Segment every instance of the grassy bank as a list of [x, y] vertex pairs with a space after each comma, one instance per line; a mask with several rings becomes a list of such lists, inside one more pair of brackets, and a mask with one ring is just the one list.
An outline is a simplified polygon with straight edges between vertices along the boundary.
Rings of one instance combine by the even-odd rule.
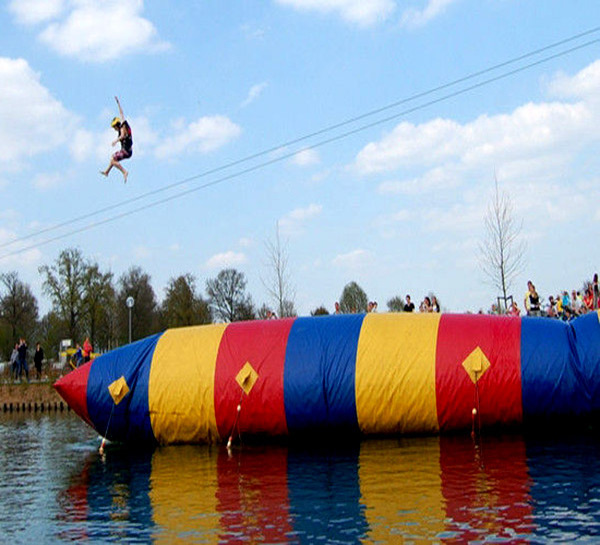
[[4, 404], [41, 404], [48, 405], [62, 400], [53, 387], [54, 382], [64, 374], [54, 370], [42, 373], [42, 377], [39, 381], [35, 376], [35, 370], [30, 375], [30, 383], [24, 377], [20, 382], [12, 380], [9, 373], [3, 373], [0, 379], [0, 410]]

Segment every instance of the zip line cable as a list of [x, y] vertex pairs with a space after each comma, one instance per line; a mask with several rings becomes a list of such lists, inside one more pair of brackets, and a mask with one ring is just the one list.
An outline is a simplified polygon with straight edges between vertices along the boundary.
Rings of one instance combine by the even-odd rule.
[[[285, 160], [290, 158], [301, 152], [312, 150], [342, 139], [414, 112], [445, 101], [489, 84], [506, 78], [534, 67], [598, 43], [600, 39], [594, 39], [477, 83], [389, 116], [377, 120], [294, 151], [206, 183], [144, 205], [67, 232], [0, 256], [0, 260], [97, 227], [204, 189]], [[589, 34], [600, 31], [600, 26], [585, 32], [489, 68], [383, 107], [301, 137], [210, 170], [138, 196], [58, 224], [0, 245], [2, 248], [60, 228], [73, 223], [126, 205], [179, 186], [189, 182], [221, 171], [325, 133], [377, 114], [460, 83], [534, 55]]]
[[306, 140], [359, 121], [366, 118], [410, 102], [419, 99], [515, 63], [586, 36], [600, 31], [600, 27], [596, 27], [519, 56], [428, 90], [408, 97], [319, 130], [225, 164], [215, 168], [170, 184], [165, 186], [76, 217], [0, 244], [0, 249], [61, 228], [136, 202], [185, 184], [197, 179], [208, 176], [290, 146], [297, 144]]
[[283, 148], [291, 146], [312, 138], [399, 106], [435, 93], [515, 63], [586, 36], [600, 31], [600, 27], [596, 27], [516, 57], [433, 88], [416, 94], [338, 123], [258, 152], [190, 177], [181, 180], [162, 187], [102, 208], [92, 212], [82, 215], [0, 244], [0, 249], [61, 228], [133, 203], [180, 186], [200, 178], [214, 174], [271, 153]]
[[366, 118], [451, 87], [507, 66], [594, 33], [600, 31], [600, 27], [596, 27], [514, 58], [473, 73], [423, 92], [418, 93], [368, 112], [275, 146], [244, 157], [226, 164], [157, 189], [120, 202], [48, 227], [1, 244], [0, 249], [61, 228], [89, 218], [124, 206], [183, 185], [197, 179], [208, 176], [290, 146], [297, 144], [306, 140], [359, 121]]

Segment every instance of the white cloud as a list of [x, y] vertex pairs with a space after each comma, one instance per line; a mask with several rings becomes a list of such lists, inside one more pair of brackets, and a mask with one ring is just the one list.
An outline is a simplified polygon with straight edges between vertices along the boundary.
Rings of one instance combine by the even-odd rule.
[[467, 255], [481, 235], [481, 227], [491, 195], [495, 175], [512, 200], [516, 217], [523, 220], [522, 240], [534, 241], [551, 229], [562, 229], [583, 218], [599, 218], [597, 207], [600, 191], [594, 181], [593, 159], [581, 160], [594, 154], [600, 142], [597, 126], [600, 122], [600, 61], [596, 61], [572, 76], [559, 74], [545, 87], [557, 100], [526, 104], [500, 115], [484, 115], [463, 123], [450, 119], [435, 119], [421, 124], [401, 123], [379, 139], [363, 147], [357, 155], [353, 164], [357, 173], [374, 177], [378, 192], [386, 197], [400, 195], [397, 201], [404, 210], [397, 214], [383, 214], [372, 223], [382, 238], [403, 238], [407, 232], [405, 221], [410, 220], [410, 229], [421, 233], [425, 239], [436, 237], [449, 248], [453, 241], [469, 239], [471, 246], [460, 246], [447, 254], [458, 263], [472, 263], [472, 255]]
[[253, 241], [251, 238], [245, 237], [243, 237], [239, 239], [238, 243], [240, 247], [245, 248], [251, 247], [253, 245]]
[[221, 147], [238, 137], [241, 133], [241, 128], [225, 116], [216, 115], [203, 117], [186, 125], [184, 121], [179, 121], [174, 124], [171, 130], [172, 136], [165, 138], [162, 145], [157, 149], [156, 154], [160, 158], [189, 151], [196, 151], [202, 153], [208, 153]]
[[12, 0], [8, 7], [9, 11], [13, 13], [20, 24], [33, 25], [49, 20], [53, 19], [62, 13], [66, 5], [66, 0]]
[[392, 0], [274, 0], [279, 4], [292, 7], [299, 10], [306, 11], [316, 11], [323, 14], [335, 13], [342, 17], [345, 21], [362, 26], [369, 26], [384, 20], [388, 18], [396, 8], [396, 3]]
[[459, 186], [463, 172], [455, 165], [446, 165], [442, 167], [433, 168], [421, 176], [412, 178], [407, 180], [387, 180], [379, 184], [378, 191], [381, 194], [392, 194], [415, 195], [423, 193], [428, 193], [434, 190], [447, 189]]
[[247, 106], [256, 100], [268, 86], [268, 82], [262, 82], [251, 87], [245, 100], [241, 104], [242, 108]]
[[332, 260], [332, 264], [336, 266], [348, 269], [354, 269], [361, 268], [367, 264], [368, 264], [372, 257], [372, 255], [369, 251], [362, 249], [357, 249], [347, 253], [338, 255]]
[[142, 16], [143, 8], [143, 0], [104, 0], [100, 2], [93, 0], [70, 0], [45, 2], [44, 0], [14, 0], [9, 7], [18, 21], [25, 24], [45, 24], [38, 37], [41, 41], [59, 54], [88, 62], [105, 62], [132, 53], [144, 53], [162, 51], [169, 48], [169, 44], [159, 39], [154, 25]]
[[75, 130], [75, 135], [69, 144], [69, 149], [74, 159], [80, 162], [84, 161], [91, 153], [96, 143], [97, 139], [94, 134], [89, 131], [82, 129]]
[[302, 208], [298, 208], [290, 212], [280, 219], [279, 226], [281, 233], [286, 235], [297, 234], [301, 232], [304, 224], [309, 220], [321, 214], [322, 210], [322, 205], [312, 203], [308, 207]]
[[22, 160], [40, 153], [55, 149], [65, 143], [69, 135], [73, 133], [78, 122], [77, 117], [62, 106], [40, 82], [40, 75], [32, 70], [26, 60], [0, 57], [0, 119], [0, 168], [9, 168], [11, 162]]
[[597, 60], [572, 77], [560, 72], [552, 81], [549, 86], [549, 89], [552, 94], [561, 98], [575, 98], [584, 99], [588, 101], [594, 101], [599, 99], [600, 79], [600, 60]]
[[410, 234], [411, 230], [407, 228], [408, 222], [412, 222], [419, 217], [411, 210], [407, 209], [403, 209], [394, 213], [381, 215], [375, 218], [373, 225], [378, 229], [381, 236], [385, 239], [395, 238], [402, 235]]
[[413, 8], [409, 8], [404, 11], [401, 18], [401, 24], [410, 27], [416, 27], [425, 25], [435, 18], [443, 13], [449, 6], [458, 0], [428, 0], [426, 6], [420, 10]]
[[[36, 266], [41, 264], [42, 254], [40, 250], [36, 248], [26, 250], [27, 245], [29, 245], [31, 241], [12, 242], [18, 238], [18, 234], [15, 231], [0, 227], [0, 255], [5, 256], [0, 258], [0, 268], [5, 271], [17, 266], [20, 272], [24, 267], [28, 267]], [[17, 214], [9, 214], [16, 221]]]
[[57, 173], [40, 173], [35, 176], [33, 180], [33, 185], [38, 189], [45, 190], [49, 190], [54, 189], [59, 186], [64, 179], [64, 175]]
[[268, 29], [258, 26], [253, 23], [246, 23], [240, 26], [242, 32], [247, 39], [252, 40], [262, 40], [265, 36]]
[[291, 159], [291, 163], [297, 166], [306, 167], [315, 165], [320, 163], [320, 157], [318, 151], [314, 149], [307, 149], [301, 151], [294, 155]]
[[568, 153], [577, 145], [583, 135], [592, 136], [600, 116], [600, 111], [593, 111], [584, 103], [555, 103], [527, 104], [516, 109], [510, 114], [491, 116], [483, 115], [471, 122], [463, 125], [451, 120], [438, 119], [419, 125], [403, 122], [378, 142], [371, 142], [359, 152], [355, 164], [359, 172], [364, 174], [394, 171], [399, 168], [427, 164], [436, 166], [457, 160], [462, 166], [471, 168], [485, 164], [498, 164], [538, 156], [543, 153]]
[[133, 252], [132, 252], [135, 259], [142, 260], [148, 259], [152, 256], [152, 252], [149, 247], [148, 247], [144, 245], [141, 245], [134, 247]]
[[246, 263], [247, 259], [244, 253], [240, 253], [232, 251], [228, 251], [226, 252], [217, 254], [208, 259], [205, 265], [206, 268], [211, 269], [219, 269], [237, 266]]

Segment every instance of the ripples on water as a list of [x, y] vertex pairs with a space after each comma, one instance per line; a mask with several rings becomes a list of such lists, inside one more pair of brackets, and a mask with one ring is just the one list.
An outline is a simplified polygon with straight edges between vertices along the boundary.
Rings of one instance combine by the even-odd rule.
[[93, 542], [164, 543], [540, 543], [600, 542], [600, 443], [591, 433], [565, 438], [486, 437], [476, 446], [468, 436], [371, 440], [352, 445], [304, 448], [276, 445], [235, 447], [230, 454], [223, 447], [185, 446], [158, 448], [151, 452], [135, 451], [111, 444], [103, 458], [98, 453], [99, 437], [71, 413], [36, 415], [3, 415], [0, 419], [0, 535], [5, 543]]

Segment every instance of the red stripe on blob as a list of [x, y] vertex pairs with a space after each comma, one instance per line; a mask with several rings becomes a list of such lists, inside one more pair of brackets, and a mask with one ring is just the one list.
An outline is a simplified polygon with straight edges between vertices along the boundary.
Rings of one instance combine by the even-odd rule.
[[[482, 425], [513, 424], [522, 422], [522, 405], [520, 359], [520, 338], [521, 322], [519, 318], [478, 315], [460, 315], [444, 314], [441, 318], [438, 333], [436, 356], [436, 389], [438, 420], [441, 431], [469, 427], [473, 424], [472, 410], [477, 407], [477, 392], [479, 395], [479, 415]], [[489, 369], [480, 376], [476, 386], [462, 365], [465, 360], [478, 346], [491, 364]]]
[[87, 390], [88, 378], [93, 360], [72, 371], [55, 382], [54, 387], [60, 395], [67, 403], [76, 414], [91, 426], [94, 427], [89, 416], [87, 404]]
[[[294, 319], [279, 320], [243, 322], [228, 324], [221, 340], [217, 357], [214, 388], [216, 420], [220, 437], [226, 439], [232, 434], [238, 418], [235, 434], [239, 433], [267, 433], [271, 435], [287, 435], [287, 425], [285, 413], [283, 384], [285, 356], [288, 337]], [[258, 379], [249, 393], [245, 394], [236, 380], [237, 375], [248, 361], [258, 375]], [[237, 404], [241, 404], [241, 410], [238, 417]]]

